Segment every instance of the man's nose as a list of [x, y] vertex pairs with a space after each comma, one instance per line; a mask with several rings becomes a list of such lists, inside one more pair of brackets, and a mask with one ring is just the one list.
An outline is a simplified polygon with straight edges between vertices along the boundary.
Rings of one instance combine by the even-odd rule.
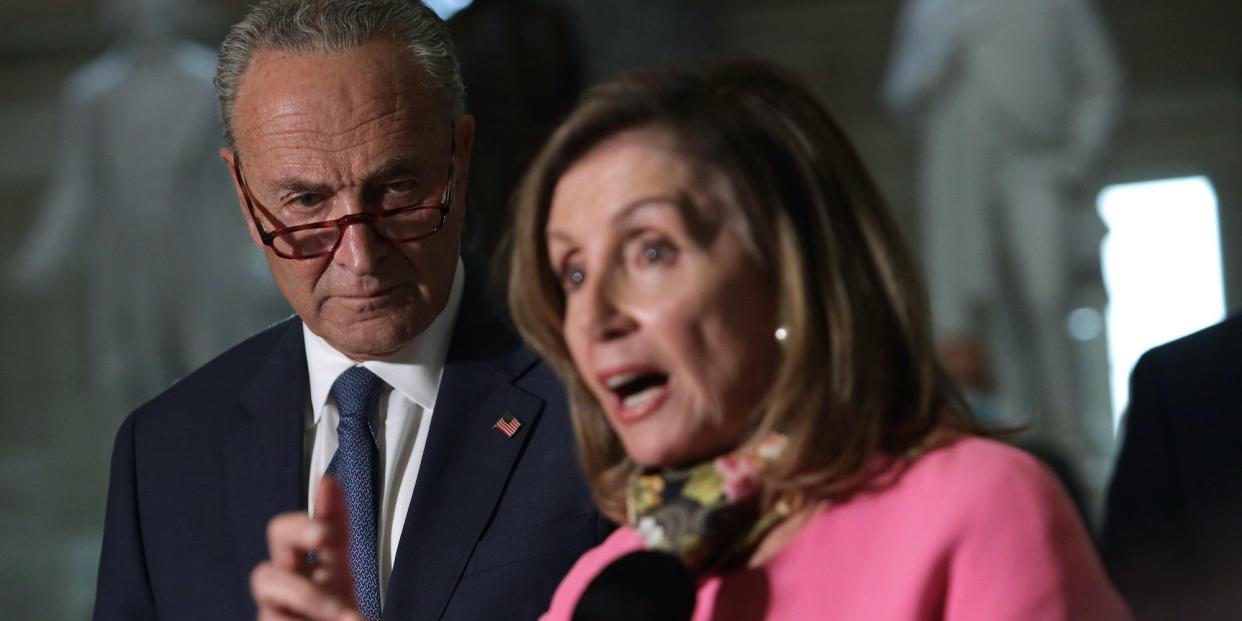
[[[333, 256], [333, 261], [352, 272], [360, 275], [370, 273], [376, 264], [387, 256], [391, 249], [390, 244], [376, 233], [373, 222], [362, 221], [350, 223], [342, 232], [342, 238]], [[352, 204], [350, 213], [357, 213]]]

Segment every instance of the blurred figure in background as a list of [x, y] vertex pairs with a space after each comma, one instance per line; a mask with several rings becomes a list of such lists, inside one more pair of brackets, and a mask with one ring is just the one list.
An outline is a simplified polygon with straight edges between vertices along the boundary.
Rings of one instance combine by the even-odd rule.
[[1101, 309], [1105, 303], [1098, 253], [1104, 228], [1091, 204], [1093, 170], [1104, 153], [1119, 110], [1121, 82], [1113, 50], [1089, 0], [907, 0], [902, 12], [883, 94], [887, 107], [916, 125], [921, 141], [921, 170], [917, 185], [922, 215], [922, 249], [932, 305], [935, 336], [946, 367], [967, 393], [978, 416], [986, 423], [1032, 427], [1022, 442], [1072, 464], [1071, 486], [1085, 491], [1088, 514], [1094, 516], [1103, 486], [1111, 442], [1111, 417], [1107, 403], [1092, 403], [1089, 381], [1106, 385], [1107, 371], [1089, 366], [1098, 357], [1080, 355], [1065, 326], [1069, 313], [1079, 307]]
[[212, 159], [221, 142], [211, 78], [216, 64], [214, 51], [179, 36], [180, 29], [196, 12], [192, 0], [111, 0], [104, 13], [118, 40], [108, 51], [69, 76], [62, 93], [62, 153], [44, 205], [31, 232], [8, 268], [10, 285], [37, 292], [79, 260], [85, 267], [89, 322], [87, 355], [92, 394], [109, 399], [117, 408], [130, 408], [151, 397], [180, 375], [287, 312], [238, 223], [227, 176]]
[[1100, 547], [1110, 574], [1141, 619], [1242, 619], [1242, 536], [1242, 453], [1236, 446], [1242, 434], [1242, 413], [1235, 390], [1242, 378], [1242, 316], [1236, 316], [1217, 325], [1147, 352], [1132, 372], [1130, 400], [1123, 422], [1123, 445], [1110, 491]]
[[467, 246], [489, 257], [502, 235], [510, 193], [528, 162], [558, 120], [568, 112], [582, 87], [582, 71], [578, 61], [580, 54], [564, 9], [546, 0], [476, 0], [449, 21], [461, 63], [463, 79], [469, 86], [469, 103], [477, 125], [469, 188], [472, 208], [467, 215]]

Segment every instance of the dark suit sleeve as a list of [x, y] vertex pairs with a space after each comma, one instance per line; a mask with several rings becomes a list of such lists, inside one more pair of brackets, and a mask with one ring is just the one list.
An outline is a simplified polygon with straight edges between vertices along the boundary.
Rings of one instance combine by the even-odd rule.
[[118, 431], [113, 453], [111, 475], [106, 510], [105, 526], [93, 620], [98, 621], [116, 621], [153, 620], [157, 618], [145, 559], [138, 512], [136, 470], [135, 465], [134, 416], [130, 416]]
[[1183, 527], [1184, 496], [1179, 484], [1180, 476], [1174, 436], [1170, 428], [1161, 384], [1165, 377], [1160, 358], [1149, 353], [1140, 360], [1131, 376], [1130, 399], [1124, 420], [1123, 444], [1109, 491], [1104, 530], [1101, 536], [1101, 552], [1112, 577], [1122, 592], [1131, 597], [1154, 584], [1179, 554], [1172, 544]]

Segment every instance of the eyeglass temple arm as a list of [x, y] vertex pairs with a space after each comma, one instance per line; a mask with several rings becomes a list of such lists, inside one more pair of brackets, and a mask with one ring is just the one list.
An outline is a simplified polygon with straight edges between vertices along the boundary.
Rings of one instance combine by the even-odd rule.
[[271, 233], [265, 230], [257, 216], [250, 190], [247, 183], [242, 175], [239, 155], [234, 150], [233, 164], [234, 172], [242, 192], [242, 197], [253, 223], [254, 223], [261, 240], [266, 244], [270, 246], [273, 242], [274, 238]]

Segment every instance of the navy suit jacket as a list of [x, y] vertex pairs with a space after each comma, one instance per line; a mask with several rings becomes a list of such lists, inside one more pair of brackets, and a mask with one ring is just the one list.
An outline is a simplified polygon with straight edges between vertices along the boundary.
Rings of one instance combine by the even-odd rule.
[[1150, 351], [1141, 358], [1131, 376], [1131, 395], [1124, 422], [1124, 440], [1109, 493], [1105, 525], [1101, 537], [1101, 553], [1120, 592], [1128, 597], [1140, 619], [1242, 619], [1242, 477], [1242, 315]]
[[[278, 513], [306, 509], [306, 482], [303, 475], [304, 416], [310, 399], [301, 321], [293, 317], [245, 341], [182, 380], [129, 416], [116, 435], [94, 619], [99, 620], [198, 620], [253, 619], [257, 613], [247, 587], [252, 567], [267, 557], [265, 531], [268, 521]], [[611, 526], [596, 512], [576, 459], [563, 387], [496, 315], [475, 279], [466, 288], [450, 346], [422, 464], [394, 562], [384, 608], [383, 619], [533, 619], [546, 609], [554, 588], [578, 557], [605, 537]], [[507, 414], [522, 423], [512, 439], [492, 428], [496, 420]]]

